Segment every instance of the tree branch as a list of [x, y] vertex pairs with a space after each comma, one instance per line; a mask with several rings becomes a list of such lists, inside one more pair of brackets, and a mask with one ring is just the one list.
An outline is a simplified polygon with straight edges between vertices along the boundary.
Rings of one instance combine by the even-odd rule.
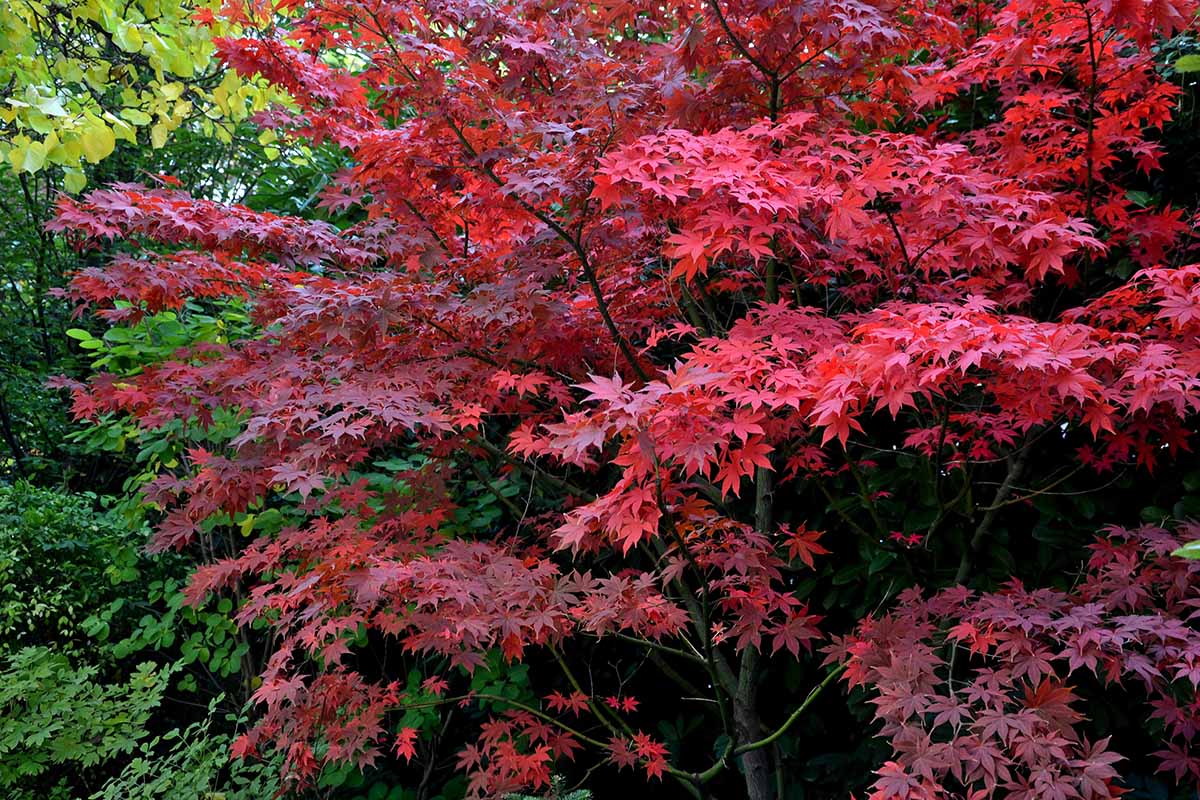
[[786, 733], [788, 729], [792, 726], [835, 679], [845, 670], [847, 665], [843, 664], [838, 666], [827, 675], [820, 684], [813, 688], [801, 704], [785, 721], [782, 725], [769, 735], [754, 742], [744, 744], [734, 748], [734, 754], [740, 754], [769, 746]]
[[[597, 276], [579, 238], [573, 235], [555, 219], [514, 194], [513, 198], [521, 207], [548, 227], [573, 250], [580, 264], [581, 270], [592, 291], [599, 312], [614, 341], [636, 376], [643, 382], [649, 382], [649, 377], [639, 362], [631, 345], [620, 331], [611, 315]], [[478, 154], [466, 138], [463, 132], [447, 114], [447, 123], [468, 155], [478, 163]], [[499, 187], [504, 187], [505, 181], [488, 165], [479, 161], [478, 168]]]
[[992, 504], [988, 506], [968, 545], [963, 552], [955, 579], [955, 583], [963, 583], [968, 577], [976, 554], [981, 548], [993, 526], [999, 511], [1004, 505], [1025, 468], [1028, 456], [1032, 449], [1031, 445], [1027, 444], [1010, 460], [1007, 474], [997, 491]]

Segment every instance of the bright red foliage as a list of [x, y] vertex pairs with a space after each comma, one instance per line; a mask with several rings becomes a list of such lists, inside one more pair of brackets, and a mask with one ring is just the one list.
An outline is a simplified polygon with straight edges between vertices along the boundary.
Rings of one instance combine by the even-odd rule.
[[[391, 712], [415, 703], [398, 682], [365, 678], [353, 654], [358, 632], [385, 637], [437, 667], [420, 702], [478, 701], [449, 695], [493, 651], [512, 661], [547, 652], [566, 680], [537, 707], [513, 704], [494, 712], [459, 760], [477, 797], [548, 783], [555, 764], [581, 750], [697, 789], [739, 759], [750, 798], [772, 797], [770, 732], [785, 733], [793, 718], [765, 724], [755, 696], [765, 662], [803, 659], [826, 634], [797, 585], [833, 551], [896, 554], [949, 547], [953, 586], [927, 597], [914, 589], [828, 650], [854, 686], [866, 686], [895, 756], [879, 769], [873, 797], [1116, 797], [1118, 754], [1081, 734], [1077, 673], [1139, 684], [1168, 731], [1161, 765], [1180, 778], [1199, 776], [1195, 690], [1200, 674], [1194, 570], [1167, 557], [1180, 539], [1159, 529], [1106, 532], [1079, 587], [975, 591], [964, 586], [1000, 510], [1038, 492], [1018, 482], [1046, 432], [1086, 436], [1083, 467], [1157, 469], [1186, 448], [1200, 400], [1200, 265], [1183, 266], [1188, 225], [1176, 208], [1140, 209], [1127, 193], [1162, 157], [1155, 133], [1170, 119], [1178, 88], [1155, 69], [1153, 43], [1192, 24], [1194, 0], [1020, 0], [966, 3], [871, 0], [605, 2], [316, 0], [239, 8], [261, 35], [220, 43], [225, 63], [288, 89], [296, 106], [262, 116], [282, 133], [342, 148], [352, 165], [332, 176], [320, 204], [345, 226], [276, 216], [124, 184], [61, 203], [55, 227], [90, 243], [117, 237], [141, 251], [77, 275], [69, 296], [117, 323], [195, 300], [245, 299], [260, 335], [196, 348], [130, 376], [99, 375], [74, 397], [81, 418], [120, 412], [146, 430], [235, 408], [241, 432], [217, 453], [195, 448], [145, 489], [164, 514], [153, 547], [189, 548], [207, 527], [288, 497], [304, 517], [197, 571], [189, 597], [239, 588], [241, 621], [269, 620], [279, 643], [256, 697], [263, 713], [238, 752], [276, 745], [300, 779], [332, 761], [378, 759], [385, 741], [405, 760], [418, 757], [418, 730], [386, 731]], [[726, 745], [714, 764], [684, 765], [635, 725], [641, 706], [617, 684], [582, 686], [565, 655], [598, 639], [628, 643], [696, 670]], [[937, 518], [917, 531], [889, 517], [869, 472], [902, 451], [928, 466]], [[462, 474], [518, 480], [542, 505], [512, 505], [499, 531], [451, 532]], [[406, 492], [379, 492], [352, 473], [393, 452], [422, 453], [422, 465], [396, 475]], [[979, 506], [968, 488], [990, 463], [1008, 466]], [[1133, 278], [1118, 284], [1104, 268], [1114, 253], [1128, 257]], [[829, 503], [824, 513], [798, 501], [810, 489]]]

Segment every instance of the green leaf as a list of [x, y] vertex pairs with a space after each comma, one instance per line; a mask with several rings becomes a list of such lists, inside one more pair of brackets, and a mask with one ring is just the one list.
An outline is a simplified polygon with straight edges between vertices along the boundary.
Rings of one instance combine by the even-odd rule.
[[56, 96], [50, 96], [52, 97], [40, 98], [35, 105], [42, 113], [48, 116], [61, 117], [68, 116], [68, 112], [64, 107], [60, 98]]
[[138, 126], [143, 126], [148, 125], [154, 120], [151, 116], [142, 110], [134, 108], [127, 108], [120, 111], [120, 116], [132, 124]]
[[1130, 190], [1125, 193], [1128, 200], [1138, 206], [1144, 208], [1151, 206], [1155, 202], [1155, 198], [1151, 193], [1139, 190]]
[[1173, 550], [1172, 555], [1187, 559], [1200, 559], [1200, 540], [1187, 543], [1174, 551]]
[[1200, 54], [1189, 54], [1183, 56], [1176, 60], [1173, 66], [1176, 72], [1183, 73], [1200, 72]]
[[72, 194], [76, 194], [83, 190], [87, 184], [87, 180], [86, 175], [81, 171], [76, 169], [68, 168], [64, 172], [64, 185], [67, 191]]
[[96, 118], [91, 123], [85, 130], [80, 138], [84, 155], [90, 163], [97, 163], [112, 153], [115, 147], [115, 135], [112, 129]]
[[132, 24], [124, 23], [118, 27], [114, 38], [119, 47], [127, 52], [136, 53], [142, 49], [143, 42], [143, 38], [137, 26]]
[[41, 142], [29, 142], [22, 146], [15, 147], [9, 151], [8, 157], [15, 170], [19, 172], [23, 171], [31, 173], [40, 170], [45, 163], [46, 155], [45, 145]]

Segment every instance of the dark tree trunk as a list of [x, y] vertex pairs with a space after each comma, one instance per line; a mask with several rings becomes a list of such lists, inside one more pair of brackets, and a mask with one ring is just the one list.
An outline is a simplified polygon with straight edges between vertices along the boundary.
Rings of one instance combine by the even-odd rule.
[[[733, 704], [734, 722], [740, 745], [760, 740], [763, 734], [762, 726], [757, 707], [758, 652], [752, 648], [748, 648], [743, 652], [739, 671], [737, 692]], [[740, 760], [748, 800], [776, 800], [772, 778], [772, 768], [770, 754], [766, 747], [742, 753]]]

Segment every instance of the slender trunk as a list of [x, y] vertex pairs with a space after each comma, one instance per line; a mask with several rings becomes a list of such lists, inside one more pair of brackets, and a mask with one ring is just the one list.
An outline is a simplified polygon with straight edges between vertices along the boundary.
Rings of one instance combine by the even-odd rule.
[[15, 473], [20, 477], [25, 477], [25, 453], [11, 420], [4, 397], [0, 394], [0, 433], [12, 454]]
[[[756, 741], [762, 737], [763, 728], [757, 707], [758, 652], [749, 647], [743, 654], [739, 671], [738, 687], [733, 704], [734, 722], [739, 741], [743, 744]], [[776, 800], [770, 754], [768, 748], [760, 748], [740, 755], [741, 767], [748, 800]]]
[[988, 507], [971, 539], [964, 548], [955, 580], [957, 584], [964, 584], [970, 575], [976, 556], [986, 542], [1001, 508], [1009, 499], [1017, 482], [1024, 472], [1032, 445], [1027, 443], [1024, 447], [1008, 460], [1008, 471], [995, 496], [992, 504]]
[[50, 287], [47, 274], [46, 255], [53, 247], [50, 236], [45, 230], [43, 206], [36, 194], [36, 186], [31, 188], [27, 174], [22, 174], [19, 178], [26, 204], [30, 227], [38, 239], [39, 244], [33, 251], [35, 271], [32, 302], [43, 357], [48, 365], [55, 363], [55, 354], [46, 312], [47, 297]]
[[[763, 729], [757, 706], [759, 652], [754, 648], [750, 646], [742, 652], [739, 665], [737, 688], [733, 701], [734, 724], [739, 743], [744, 745], [762, 739]], [[745, 752], [741, 757], [741, 766], [748, 800], [775, 800], [776, 796], [770, 751], [765, 747]], [[773, 527], [774, 473], [767, 467], [758, 467], [755, 477], [755, 493], [754, 524], [756, 530], [765, 533]]]

